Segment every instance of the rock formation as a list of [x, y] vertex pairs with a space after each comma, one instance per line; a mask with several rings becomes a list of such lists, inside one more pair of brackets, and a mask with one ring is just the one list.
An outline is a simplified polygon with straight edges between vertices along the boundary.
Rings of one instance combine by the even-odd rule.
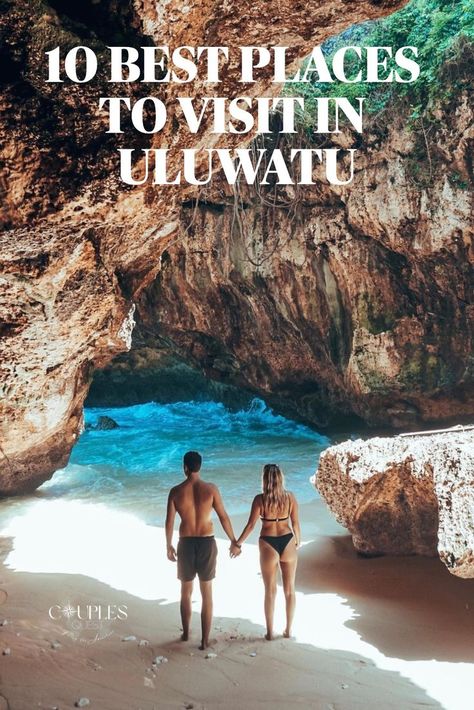
[[130, 355], [122, 356], [98, 376], [93, 389], [94, 401], [100, 401], [101, 392], [112, 389], [115, 373], [121, 372], [119, 397], [136, 392], [134, 385], [138, 378], [157, 383], [164, 361], [186, 362], [213, 379], [258, 394], [280, 412], [322, 428], [356, 418], [377, 427], [419, 427], [435, 421], [461, 420], [474, 414], [474, 377], [472, 347], [474, 334], [472, 220], [472, 175], [473, 117], [467, 94], [462, 92], [438, 115], [440, 127], [430, 134], [431, 178], [423, 133], [403, 124], [404, 105], [396, 107], [401, 117], [381, 126], [375, 119], [365, 136], [353, 184], [337, 188], [322, 181], [310, 188], [297, 187], [255, 191], [243, 188], [232, 193], [222, 184], [201, 192], [195, 200], [183, 205], [179, 239], [162, 254], [162, 270], [137, 301], [138, 322]]
[[[187, 198], [183, 189], [125, 189], [117, 180], [116, 147], [121, 143], [106, 135], [106, 115], [98, 110], [98, 97], [114, 90], [101, 73], [91, 85], [45, 84], [45, 52], [59, 45], [65, 49], [85, 43], [99, 53], [109, 44], [208, 45], [289, 45], [294, 65], [315, 44], [355, 22], [384, 15], [404, 4], [403, 0], [368, 0], [345, 2], [310, 0], [301, 4], [286, 0], [271, 6], [258, 0], [200, 2], [175, 0], [160, 4], [148, 1], [90, 0], [75, 4], [60, 0], [1, 0], [0, 27], [3, 93], [0, 101], [2, 186], [1, 223], [5, 229], [0, 239], [1, 255], [0, 307], [2, 346], [1, 365], [0, 494], [11, 494], [33, 489], [65, 463], [81, 426], [81, 412], [93, 369], [103, 367], [115, 354], [128, 348], [133, 320], [133, 301], [160, 269], [160, 255], [177, 234], [180, 203]], [[211, 126], [206, 123], [198, 138], [175, 124], [149, 144], [184, 148], [210, 141]], [[219, 89], [231, 98], [242, 93], [242, 85], [236, 82], [236, 67], [230, 66]], [[263, 73], [261, 79], [246, 90], [248, 95], [270, 95], [278, 90]], [[176, 85], [161, 85], [157, 91], [172, 109]], [[208, 95], [210, 86], [195, 82], [192, 87], [194, 94]], [[128, 148], [148, 143], [127, 133]], [[231, 145], [229, 138], [212, 136], [212, 146]], [[145, 87], [133, 87], [135, 97], [145, 92]]]
[[402, 435], [397, 437], [350, 441], [328, 448], [321, 455], [314, 483], [338, 521], [350, 531], [356, 549], [366, 555], [388, 554], [393, 555], [439, 555], [451, 573], [462, 578], [474, 578], [474, 490], [473, 486], [474, 454], [474, 430], [453, 429], [433, 435]]

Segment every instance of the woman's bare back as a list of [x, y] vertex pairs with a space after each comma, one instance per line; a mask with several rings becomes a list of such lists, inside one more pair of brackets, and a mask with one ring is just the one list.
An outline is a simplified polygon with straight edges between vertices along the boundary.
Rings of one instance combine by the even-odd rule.
[[287, 534], [292, 532], [290, 525], [291, 518], [292, 494], [287, 492], [286, 500], [280, 509], [270, 508], [264, 505], [264, 496], [260, 493], [261, 505], [261, 509], [260, 513], [262, 525], [261, 531], [261, 535], [270, 536], [278, 536]]

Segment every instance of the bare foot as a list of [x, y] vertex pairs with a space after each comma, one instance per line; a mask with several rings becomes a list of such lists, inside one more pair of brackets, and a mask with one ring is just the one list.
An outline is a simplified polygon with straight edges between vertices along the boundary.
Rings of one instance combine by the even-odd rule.
[[268, 631], [265, 635], [265, 639], [268, 641], [272, 641], [274, 638], [272, 633], [268, 633]]
[[182, 639], [180, 640], [185, 642], [188, 641], [189, 637], [189, 633], [187, 632], [183, 632], [180, 638]]
[[205, 651], [207, 647], [208, 648], [212, 648], [216, 645], [217, 641], [217, 639], [213, 638], [211, 639], [201, 639], [201, 645], [199, 646], [199, 650], [201, 651]]
[[215, 638], [209, 638], [207, 639], [201, 639], [201, 643], [199, 646], [199, 650], [206, 650], [206, 649], [214, 647], [217, 643], [217, 639]]
[[283, 633], [283, 637], [289, 639], [291, 639], [292, 638], [291, 633], [292, 632], [286, 629], [285, 629]]

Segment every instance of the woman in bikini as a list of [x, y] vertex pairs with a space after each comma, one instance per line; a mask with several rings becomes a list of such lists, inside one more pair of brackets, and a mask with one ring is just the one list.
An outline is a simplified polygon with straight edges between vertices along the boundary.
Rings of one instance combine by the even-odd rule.
[[280, 566], [286, 603], [286, 626], [283, 636], [289, 638], [291, 634], [291, 628], [295, 606], [295, 578], [297, 562], [297, 549], [300, 543], [300, 527], [298, 513], [298, 506], [295, 496], [284, 489], [284, 478], [281, 470], [276, 464], [268, 464], [263, 467], [262, 484], [262, 493], [254, 497], [248, 522], [236, 543], [231, 548], [231, 554], [238, 554], [242, 544], [254, 529], [259, 517], [263, 521], [259, 541], [261, 570], [265, 588], [265, 600], [264, 605], [267, 631], [265, 638], [270, 641], [273, 637], [273, 623], [276, 592], [277, 571]]

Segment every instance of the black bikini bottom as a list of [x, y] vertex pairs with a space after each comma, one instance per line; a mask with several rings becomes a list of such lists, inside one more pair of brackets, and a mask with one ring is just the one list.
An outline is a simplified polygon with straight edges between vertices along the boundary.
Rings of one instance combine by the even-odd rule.
[[291, 540], [294, 534], [290, 532], [286, 534], [278, 536], [260, 536], [262, 540], [266, 541], [268, 543], [275, 549], [277, 553], [281, 556], [290, 540]]

